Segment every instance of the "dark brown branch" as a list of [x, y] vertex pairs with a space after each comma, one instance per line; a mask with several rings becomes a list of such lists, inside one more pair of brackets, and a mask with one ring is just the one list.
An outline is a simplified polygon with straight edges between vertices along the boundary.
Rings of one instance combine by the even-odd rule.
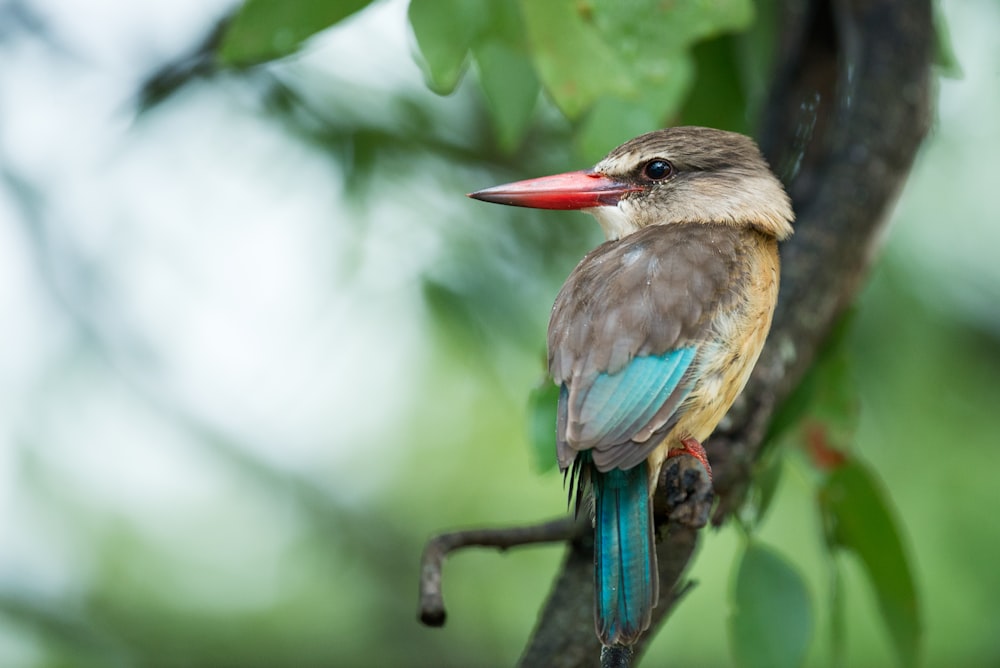
[[440, 534], [431, 539], [425, 547], [421, 561], [419, 616], [423, 624], [436, 627], [442, 626], [446, 620], [442, 589], [442, 572], [444, 560], [451, 552], [468, 547], [493, 547], [502, 551], [516, 546], [566, 541], [584, 532], [588, 525], [583, 518], [564, 517], [537, 525], [521, 527], [464, 530]]

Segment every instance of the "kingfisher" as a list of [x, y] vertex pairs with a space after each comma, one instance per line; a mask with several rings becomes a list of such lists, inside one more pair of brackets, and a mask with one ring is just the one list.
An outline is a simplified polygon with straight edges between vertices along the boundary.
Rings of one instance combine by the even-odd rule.
[[770, 326], [779, 286], [778, 242], [792, 235], [793, 210], [787, 194], [752, 139], [737, 133], [702, 127], [673, 127], [643, 134], [614, 149], [591, 169], [515, 182], [470, 193], [474, 199], [522, 207], [585, 211], [595, 216], [608, 240], [586, 255], [573, 270], [555, 300], [548, 328], [548, 371], [559, 388], [556, 455], [562, 472], [571, 471], [578, 487], [591, 489], [595, 547], [595, 628], [605, 647], [633, 645], [649, 625], [659, 594], [652, 502], [661, 467], [667, 458], [686, 452], [701, 461], [711, 478], [710, 465], [701, 443], [711, 434], [744, 387], [759, 356]]

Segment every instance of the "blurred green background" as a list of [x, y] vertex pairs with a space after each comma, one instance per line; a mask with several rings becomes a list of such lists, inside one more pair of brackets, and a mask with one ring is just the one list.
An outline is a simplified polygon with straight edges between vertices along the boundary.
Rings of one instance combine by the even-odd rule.
[[[453, 527], [526, 523], [558, 516], [567, 507], [560, 477], [541, 468], [528, 443], [526, 397], [540, 379], [547, 312], [563, 278], [601, 235], [587, 216], [503, 209], [466, 200], [465, 192], [509, 180], [582, 166], [648, 120], [642, 113], [617, 128], [614, 103], [583, 124], [571, 124], [545, 99], [497, 120], [472, 71], [448, 97], [425, 86], [404, 1], [379, 2], [310, 40], [303, 52], [263, 68], [211, 72], [184, 58], [231, 3], [99, 0], [74, 6], [49, 0], [0, 2], [0, 450], [0, 666], [502, 666], [516, 662], [561, 556], [557, 547], [459, 553], [444, 570], [448, 626], [429, 630], [416, 623], [417, 559], [428, 535]], [[924, 657], [927, 666], [1000, 666], [1000, 529], [996, 477], [1000, 467], [1000, 218], [988, 199], [999, 177], [990, 157], [1000, 140], [1000, 5], [990, 0], [944, 0], [939, 8], [950, 29], [962, 77], [938, 80], [937, 120], [893, 215], [893, 224], [847, 339], [862, 409], [856, 452], [878, 472], [904, 529], [925, 618]], [[733, 663], [725, 639], [738, 530], [708, 531], [690, 577], [699, 582], [653, 643], [648, 665], [720, 666]], [[802, 456], [789, 448], [778, 495], [759, 537], [785, 554], [807, 578], [817, 623], [808, 665], [829, 665], [827, 558], [814, 504], [815, 474]], [[745, 128], [761, 85], [747, 87], [735, 107], [725, 80], [737, 41], [722, 37], [697, 46], [682, 120]], [[857, 564], [846, 560], [847, 666], [883, 666], [895, 661], [872, 594]], [[171, 81], [194, 73], [193, 80], [166, 97]], [[767, 39], [760, 22], [746, 39]]]

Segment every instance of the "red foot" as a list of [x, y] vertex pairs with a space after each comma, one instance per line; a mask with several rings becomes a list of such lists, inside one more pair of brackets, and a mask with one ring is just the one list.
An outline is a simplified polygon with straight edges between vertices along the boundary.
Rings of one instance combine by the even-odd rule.
[[682, 448], [675, 448], [668, 451], [667, 458], [684, 454], [690, 455], [699, 461], [705, 469], [710, 481], [712, 481], [712, 470], [708, 460], [707, 454], [701, 444], [694, 438], [689, 437], [681, 439]]

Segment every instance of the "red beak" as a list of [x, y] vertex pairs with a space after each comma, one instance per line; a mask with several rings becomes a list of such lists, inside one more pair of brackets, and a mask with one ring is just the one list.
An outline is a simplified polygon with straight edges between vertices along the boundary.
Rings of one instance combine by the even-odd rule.
[[545, 209], [573, 210], [608, 205], [615, 205], [625, 194], [642, 190], [640, 185], [621, 183], [600, 174], [588, 170], [584, 170], [516, 182], [481, 190], [467, 195], [475, 199], [507, 205]]

